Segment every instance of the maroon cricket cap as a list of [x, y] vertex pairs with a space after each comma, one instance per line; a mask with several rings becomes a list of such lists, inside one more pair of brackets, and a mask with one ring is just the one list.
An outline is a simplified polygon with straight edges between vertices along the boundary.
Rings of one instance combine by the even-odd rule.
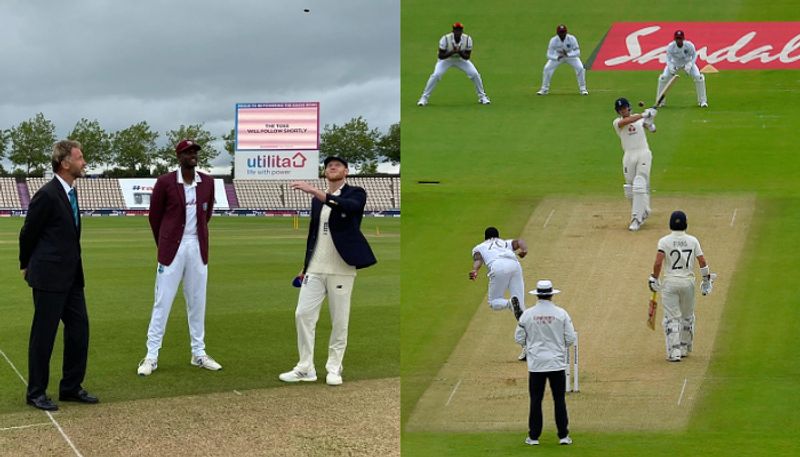
[[684, 39], [684, 32], [681, 30], [676, 30], [674, 33], [674, 38], [677, 39], [677, 38]]
[[178, 143], [175, 149], [177, 153], [181, 153], [190, 150], [190, 149], [201, 150], [200, 146], [192, 140], [188, 139], [184, 139]]
[[463, 31], [463, 24], [459, 22], [455, 22], [452, 27], [454, 29], [462, 29]]
[[557, 26], [557, 31], [556, 29], [557, 34], [562, 32], [565, 33], [567, 32], [567, 28], [566, 25], [562, 24], [561, 24]]

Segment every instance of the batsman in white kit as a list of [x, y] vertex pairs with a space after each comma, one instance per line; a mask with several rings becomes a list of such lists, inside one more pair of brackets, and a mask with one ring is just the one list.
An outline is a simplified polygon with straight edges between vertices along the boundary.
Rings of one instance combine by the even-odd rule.
[[613, 120], [613, 127], [620, 139], [624, 153], [623, 157], [624, 191], [625, 197], [632, 201], [631, 221], [628, 228], [631, 231], [638, 231], [650, 213], [650, 175], [652, 156], [645, 133], [645, 129], [655, 132], [656, 128], [653, 120], [657, 113], [657, 109], [649, 108], [640, 114], [632, 114], [629, 101], [624, 98], [620, 98], [615, 101], [615, 110], [619, 116]]
[[[488, 292], [488, 303], [491, 309], [497, 311], [511, 309], [517, 321], [525, 310], [524, 299], [525, 293], [522, 269], [517, 256], [524, 258], [528, 252], [528, 248], [524, 240], [518, 239], [501, 239], [498, 230], [494, 227], [488, 227], [485, 231], [485, 240], [473, 248], [472, 252], [473, 262], [472, 269], [469, 273], [469, 280], [475, 280], [481, 265], [485, 264], [488, 270], [487, 275], [489, 279]], [[523, 348], [518, 358], [521, 361], [525, 360], [526, 355], [523, 344]], [[510, 293], [510, 298], [505, 298], [506, 290]]]
[[360, 228], [367, 196], [363, 188], [349, 185], [345, 182], [349, 169], [345, 159], [329, 155], [324, 161], [325, 175], [329, 187], [324, 191], [305, 181], [291, 182], [292, 189], [301, 191], [312, 196], [311, 214], [304, 265], [295, 315], [299, 360], [292, 370], [279, 375], [280, 380], [286, 382], [315, 382], [317, 378], [314, 362], [315, 331], [323, 300], [327, 297], [332, 326], [328, 350], [326, 384], [333, 386], [342, 385], [343, 360], [347, 343], [351, 296], [357, 269], [369, 267], [377, 262], [369, 245]]
[[180, 168], [175, 172], [164, 174], [158, 178], [152, 192], [149, 211], [149, 221], [158, 251], [158, 263], [155, 288], [155, 300], [147, 335], [147, 354], [138, 366], [137, 373], [141, 376], [148, 376], [157, 368], [158, 357], [171, 307], [179, 285], [183, 282], [183, 291], [186, 302], [192, 356], [190, 361], [192, 365], [214, 371], [223, 368], [205, 352], [204, 331], [208, 269], [208, 244], [209, 238], [208, 223], [213, 213], [214, 195], [214, 182], [212, 176], [196, 171], [199, 144], [187, 139], [180, 142], [175, 148]]
[[[664, 310], [663, 326], [665, 334], [667, 361], [678, 362], [692, 351], [695, 323], [695, 283], [694, 264], [696, 259], [699, 265], [702, 278], [701, 292], [704, 296], [711, 293], [716, 274], [711, 273], [697, 238], [686, 233], [688, 224], [685, 212], [675, 211], [670, 215], [669, 226], [672, 232], [658, 241], [658, 249], [652, 273], [648, 279], [649, 288], [654, 292], [660, 292]], [[658, 281], [665, 260], [664, 277], [663, 281]]]
[[491, 104], [490, 100], [485, 92], [480, 74], [470, 59], [473, 46], [472, 37], [463, 33], [463, 25], [459, 22], [455, 22], [452, 28], [452, 32], [441, 37], [438, 47], [438, 59], [434, 71], [429, 78], [422, 95], [418, 101], [418, 106], [426, 106], [432, 92], [446, 71], [454, 66], [464, 72], [469, 78], [473, 82], [480, 104]]
[[588, 95], [585, 78], [586, 70], [580, 58], [580, 51], [577, 38], [567, 32], [567, 27], [563, 24], [557, 25], [556, 35], [550, 40], [546, 54], [547, 60], [543, 70], [543, 75], [542, 86], [536, 95], [547, 95], [549, 91], [551, 79], [556, 68], [565, 62], [574, 68], [580, 95]]
[[[667, 46], [666, 53], [666, 65], [658, 80], [657, 99], [663, 91], [669, 80], [681, 70], [693, 78], [696, 89], [697, 102], [700, 107], [708, 107], [707, 102], [705, 80], [704, 75], [701, 74], [696, 63], [697, 57], [695, 46], [691, 41], [685, 40], [685, 36], [683, 30], [678, 30], [674, 32], [674, 41]], [[663, 100], [658, 106], [663, 106]]]

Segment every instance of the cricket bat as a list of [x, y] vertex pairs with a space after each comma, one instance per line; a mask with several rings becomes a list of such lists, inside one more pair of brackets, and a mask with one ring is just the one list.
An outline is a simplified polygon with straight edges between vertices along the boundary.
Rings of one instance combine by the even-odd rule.
[[657, 304], [656, 297], [657, 293], [653, 291], [652, 297], [649, 302], [648, 313], [647, 325], [651, 330], [655, 330], [655, 320], [656, 316]]

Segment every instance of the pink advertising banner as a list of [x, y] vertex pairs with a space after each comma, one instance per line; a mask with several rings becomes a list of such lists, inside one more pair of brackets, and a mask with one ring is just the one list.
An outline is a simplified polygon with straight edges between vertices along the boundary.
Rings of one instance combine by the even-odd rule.
[[287, 103], [241, 103], [236, 105], [236, 133], [235, 146], [236, 150], [248, 151], [269, 150], [319, 150], [319, 102], [289, 102]]

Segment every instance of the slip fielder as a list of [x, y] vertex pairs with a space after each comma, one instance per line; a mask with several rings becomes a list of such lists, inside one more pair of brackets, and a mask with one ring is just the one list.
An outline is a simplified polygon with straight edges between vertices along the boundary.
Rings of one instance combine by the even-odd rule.
[[580, 50], [576, 37], [567, 33], [567, 28], [563, 23], [557, 26], [556, 35], [550, 40], [547, 51], [547, 61], [543, 70], [543, 79], [541, 88], [536, 95], [546, 95], [549, 91], [550, 81], [556, 68], [563, 63], [567, 63], [574, 68], [579, 88], [580, 95], [588, 95], [585, 78], [585, 69], [580, 58]]
[[457, 22], [452, 25], [452, 32], [441, 37], [438, 47], [438, 59], [434, 71], [429, 78], [422, 94], [416, 105], [425, 107], [432, 92], [446, 71], [454, 66], [464, 72], [473, 83], [477, 94], [479, 103], [487, 105], [491, 103], [485, 92], [480, 74], [470, 59], [473, 46], [472, 37], [463, 33], [463, 24]]
[[[711, 273], [697, 238], [686, 233], [688, 224], [685, 212], [675, 211], [670, 215], [669, 226], [672, 232], [658, 241], [658, 249], [652, 273], [647, 281], [652, 292], [660, 291], [664, 310], [663, 326], [665, 333], [667, 359], [672, 362], [678, 362], [692, 351], [695, 317], [695, 286], [694, 261], [697, 259], [702, 277], [701, 292], [704, 296], [711, 293], [716, 274]], [[658, 279], [665, 259], [666, 263], [663, 284]]]
[[649, 108], [640, 114], [632, 114], [628, 100], [624, 98], [620, 98], [615, 101], [615, 110], [619, 115], [613, 122], [614, 130], [620, 138], [624, 152], [623, 159], [623, 173], [625, 178], [624, 191], [625, 197], [632, 201], [631, 221], [629, 227], [629, 231], [637, 231], [650, 214], [650, 174], [652, 155], [645, 134], [645, 128], [653, 132], [655, 131], [655, 126], [652, 121], [657, 113], [657, 109]]
[[[659, 78], [656, 98], [657, 100], [670, 79], [680, 71], [684, 71], [687, 75], [691, 76], [695, 84], [697, 97], [697, 102], [700, 107], [708, 107], [707, 102], [705, 80], [704, 76], [700, 72], [696, 63], [697, 55], [694, 44], [690, 41], [684, 39], [684, 33], [681, 29], [674, 32], [674, 41], [667, 46], [666, 53], [666, 66]], [[663, 102], [658, 106], [663, 106]]]
[[[524, 284], [521, 265], [516, 257], [524, 258], [528, 252], [528, 247], [524, 240], [518, 239], [501, 239], [498, 230], [494, 227], [488, 227], [485, 231], [485, 240], [472, 249], [473, 267], [469, 274], [469, 280], [475, 280], [481, 265], [485, 264], [488, 270], [487, 275], [489, 279], [488, 292], [488, 303], [491, 309], [497, 311], [508, 309], [512, 310], [517, 321], [525, 309], [524, 300]], [[518, 360], [526, 360], [524, 346]], [[509, 299], [505, 298], [505, 293], [508, 289], [510, 295]]]

